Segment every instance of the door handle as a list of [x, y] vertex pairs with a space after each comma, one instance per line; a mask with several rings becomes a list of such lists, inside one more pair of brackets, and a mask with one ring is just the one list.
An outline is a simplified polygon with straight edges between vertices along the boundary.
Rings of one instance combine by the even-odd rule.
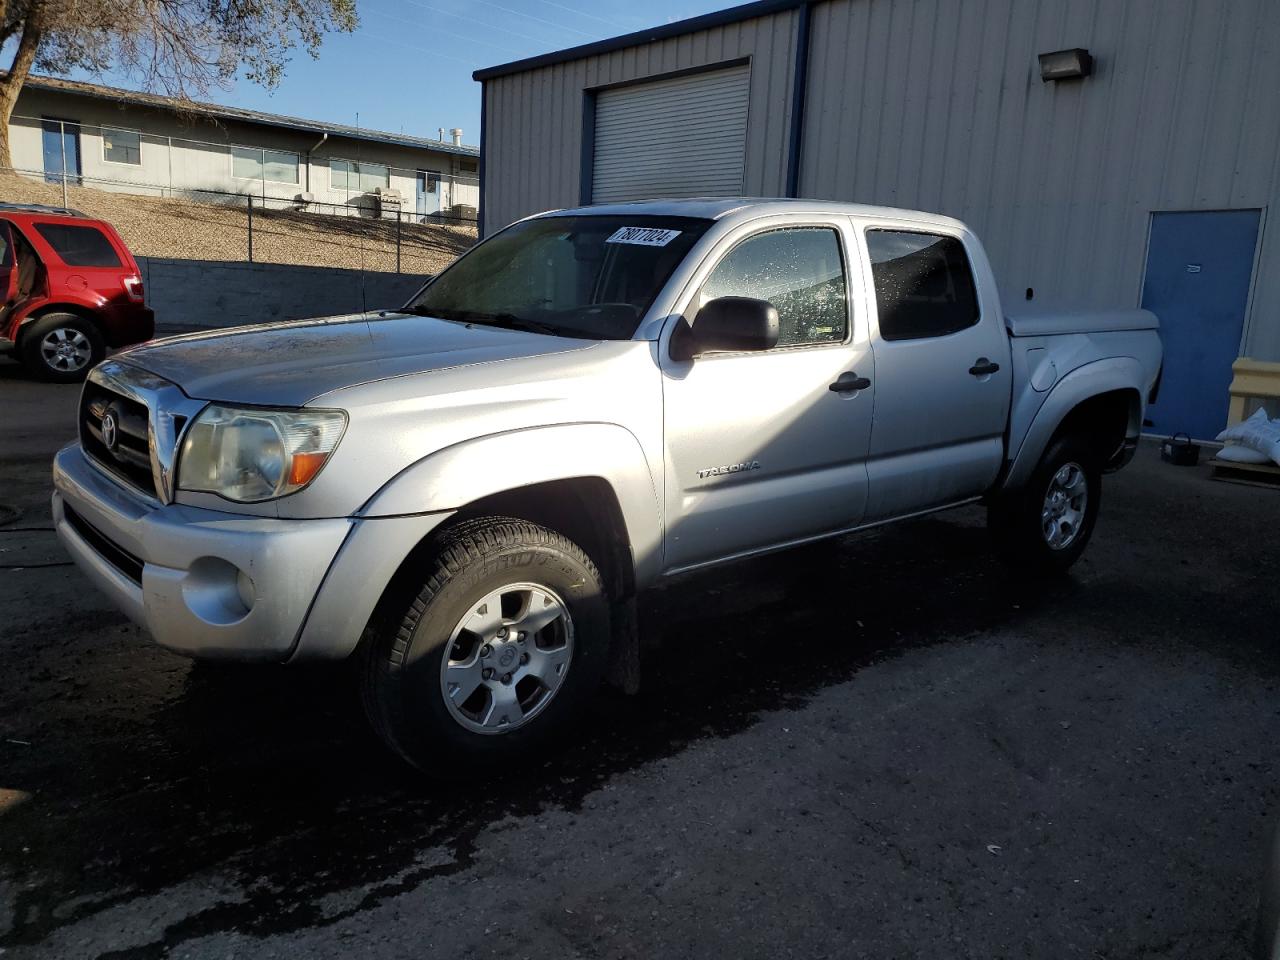
[[969, 369], [969, 373], [976, 377], [986, 376], [995, 373], [1000, 369], [1000, 365], [992, 361], [985, 357], [980, 357]]
[[829, 387], [831, 391], [839, 393], [849, 393], [866, 389], [871, 386], [871, 381], [867, 378], [858, 376], [856, 372], [850, 371], [841, 374]]

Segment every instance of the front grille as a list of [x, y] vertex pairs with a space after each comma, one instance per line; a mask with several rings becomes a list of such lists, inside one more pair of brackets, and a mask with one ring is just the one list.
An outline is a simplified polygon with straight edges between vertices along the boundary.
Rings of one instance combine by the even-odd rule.
[[[145, 404], [116, 392], [101, 384], [90, 380], [85, 383], [80, 406], [80, 438], [84, 450], [104, 468], [130, 485], [154, 497], [156, 489], [151, 466], [149, 413]], [[111, 418], [109, 426], [103, 427], [109, 414]]]
[[63, 510], [66, 521], [93, 549], [113, 566], [138, 585], [142, 584], [143, 561], [116, 544], [86, 521], [68, 505], [64, 501]]

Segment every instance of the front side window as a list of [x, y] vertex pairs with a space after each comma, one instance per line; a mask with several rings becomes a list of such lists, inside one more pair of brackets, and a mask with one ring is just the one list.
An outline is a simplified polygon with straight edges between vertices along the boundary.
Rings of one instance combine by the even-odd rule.
[[132, 131], [103, 128], [102, 132], [104, 159], [109, 162], [137, 165], [141, 165], [140, 134], [136, 131]]
[[875, 286], [881, 338], [889, 341], [928, 338], [948, 335], [975, 325], [979, 319], [979, 306], [971, 269], [962, 242], [954, 237], [909, 231], [869, 230], [866, 234]]
[[231, 147], [233, 176], [239, 179], [253, 179], [288, 184], [298, 184], [299, 159], [297, 154], [293, 152], [243, 147]]
[[520, 222], [474, 247], [428, 285], [409, 309], [423, 315], [526, 329], [563, 336], [620, 340], [629, 339], [678, 264], [712, 223], [704, 219], [645, 216], [552, 216]]
[[85, 267], [117, 267], [122, 264], [108, 238], [96, 227], [66, 224], [36, 223], [34, 228], [66, 265]]
[[733, 248], [716, 267], [702, 288], [701, 303], [723, 296], [751, 297], [771, 302], [778, 311], [780, 322], [779, 346], [840, 342], [846, 338], [848, 319], [845, 277], [838, 234], [831, 228], [797, 228], [774, 230], [750, 237]]

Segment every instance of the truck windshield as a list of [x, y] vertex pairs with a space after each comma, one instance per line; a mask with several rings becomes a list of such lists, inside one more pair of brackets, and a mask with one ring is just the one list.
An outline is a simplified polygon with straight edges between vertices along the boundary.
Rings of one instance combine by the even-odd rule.
[[675, 268], [712, 222], [704, 219], [649, 216], [600, 216], [543, 217], [516, 224], [473, 248], [433, 280], [408, 307], [409, 312], [446, 319], [513, 327], [561, 336], [608, 340], [629, 339]]

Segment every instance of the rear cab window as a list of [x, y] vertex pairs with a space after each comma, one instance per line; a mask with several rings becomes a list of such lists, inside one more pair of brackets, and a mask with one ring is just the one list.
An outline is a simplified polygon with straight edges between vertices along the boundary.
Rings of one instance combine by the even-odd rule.
[[36, 222], [34, 228], [66, 266], [114, 268], [122, 266], [121, 260], [110, 240], [99, 228], [90, 225]]
[[919, 231], [869, 229], [865, 233], [874, 280], [880, 338], [889, 341], [924, 339], [949, 335], [976, 325], [980, 318], [977, 291], [968, 257], [962, 242], [955, 237]]

